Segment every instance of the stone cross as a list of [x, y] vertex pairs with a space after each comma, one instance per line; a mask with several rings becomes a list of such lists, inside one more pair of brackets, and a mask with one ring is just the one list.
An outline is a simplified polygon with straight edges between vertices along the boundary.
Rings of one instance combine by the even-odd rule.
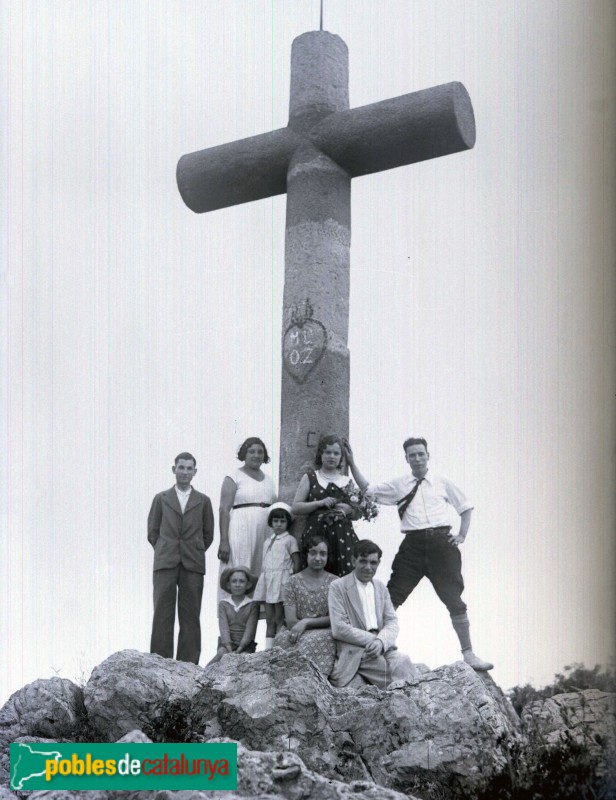
[[347, 345], [349, 303], [350, 217], [350, 188], [351, 178], [473, 148], [475, 140], [475, 126], [471, 101], [463, 84], [454, 82], [349, 110], [348, 87], [348, 51], [345, 43], [337, 36], [322, 30], [299, 35], [292, 44], [289, 126], [274, 131], [185, 155], [178, 161], [177, 180], [181, 196], [190, 209], [199, 213], [287, 193], [284, 296], [283, 303], [280, 481], [280, 500], [291, 501], [302, 473], [313, 458], [320, 434], [349, 435], [349, 353]]

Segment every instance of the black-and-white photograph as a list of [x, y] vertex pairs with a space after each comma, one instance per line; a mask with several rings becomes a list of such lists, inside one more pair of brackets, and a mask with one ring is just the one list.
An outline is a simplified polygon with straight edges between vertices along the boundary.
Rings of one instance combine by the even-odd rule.
[[8, 0], [0, 3], [2, 130], [2, 421], [0, 605], [0, 795], [21, 796], [10, 776], [9, 745], [15, 742], [237, 743], [237, 788], [210, 797], [489, 799], [616, 797], [616, 502], [615, 498], [616, 304], [616, 9], [610, 0]]

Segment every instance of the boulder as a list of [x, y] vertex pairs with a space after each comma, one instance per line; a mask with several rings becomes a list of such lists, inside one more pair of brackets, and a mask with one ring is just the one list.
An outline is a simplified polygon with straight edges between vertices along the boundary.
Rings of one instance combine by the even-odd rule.
[[0, 748], [4, 749], [7, 744], [22, 736], [41, 737], [57, 741], [77, 736], [85, 718], [85, 710], [82, 690], [69, 680], [56, 677], [49, 679], [39, 679], [27, 685], [13, 694], [0, 711]]
[[183, 740], [182, 731], [174, 727], [176, 720], [181, 719], [190, 705], [191, 699], [203, 683], [204, 669], [193, 664], [164, 658], [158, 655], [141, 653], [134, 650], [124, 650], [112, 655], [94, 669], [84, 691], [84, 700], [90, 726], [100, 741], [114, 742], [134, 729], [140, 729], [152, 739], [157, 733], [160, 740]]
[[595, 762], [594, 772], [599, 776], [603, 775], [612, 788], [616, 797], [616, 694], [592, 689], [576, 691], [529, 702], [523, 709], [522, 718], [530, 744], [535, 747], [555, 748], [562, 744], [574, 743], [584, 748]]
[[461, 661], [417, 676], [411, 683], [403, 683], [385, 692], [370, 686], [353, 689], [334, 689], [308, 661], [289, 652], [276, 648], [250, 657], [229, 654], [207, 670], [207, 682], [193, 698], [191, 728], [208, 740], [215, 736], [231, 737], [253, 750], [296, 753], [309, 768], [332, 779], [370, 781], [403, 792], [418, 791], [425, 782], [447, 786], [455, 782], [469, 790], [502, 769], [507, 760], [506, 741], [517, 733], [518, 722], [512, 723], [510, 706], [500, 700], [488, 682]]
[[606, 741], [614, 740], [616, 729], [616, 694], [604, 692], [594, 689], [580, 691], [555, 695], [548, 698], [532, 701], [525, 706], [522, 712], [522, 720], [526, 728], [543, 735], [548, 744], [556, 744], [566, 738], [571, 738], [580, 744], [596, 742], [598, 737]]

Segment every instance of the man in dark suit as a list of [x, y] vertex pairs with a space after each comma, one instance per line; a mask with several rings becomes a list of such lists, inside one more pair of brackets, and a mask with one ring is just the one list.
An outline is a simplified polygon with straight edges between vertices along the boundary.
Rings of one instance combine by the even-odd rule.
[[332, 634], [337, 646], [337, 656], [329, 681], [336, 687], [357, 686], [367, 683], [386, 689], [393, 682], [414, 679], [414, 669], [409, 658], [397, 650], [395, 643], [399, 630], [398, 621], [388, 592], [384, 584], [373, 579], [383, 553], [377, 545], [369, 540], [361, 540], [355, 544], [352, 558], [353, 572], [332, 582], [329, 589], [329, 611]]
[[195, 457], [184, 451], [176, 457], [172, 471], [176, 478], [176, 486], [155, 495], [148, 519], [148, 539], [154, 549], [153, 586], [154, 610], [150, 651], [167, 658], [173, 658], [174, 626], [177, 602], [179, 629], [176, 659], [198, 664], [201, 648], [200, 614], [205, 570], [205, 552], [213, 541], [214, 520], [211, 502], [208, 496], [191, 488], [191, 482], [197, 471]]

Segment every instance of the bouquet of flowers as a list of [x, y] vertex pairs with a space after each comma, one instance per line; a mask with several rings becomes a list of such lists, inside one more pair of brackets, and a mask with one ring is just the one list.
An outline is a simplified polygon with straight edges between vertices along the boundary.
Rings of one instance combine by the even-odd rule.
[[[375, 519], [378, 514], [378, 508], [375, 502], [366, 496], [365, 492], [362, 492], [356, 484], [351, 480], [346, 486], [339, 488], [339, 493], [338, 502], [350, 505], [354, 512], [353, 518], [371, 521]], [[323, 522], [327, 525], [332, 525], [345, 516], [343, 510], [332, 508], [319, 515], [319, 520]]]

